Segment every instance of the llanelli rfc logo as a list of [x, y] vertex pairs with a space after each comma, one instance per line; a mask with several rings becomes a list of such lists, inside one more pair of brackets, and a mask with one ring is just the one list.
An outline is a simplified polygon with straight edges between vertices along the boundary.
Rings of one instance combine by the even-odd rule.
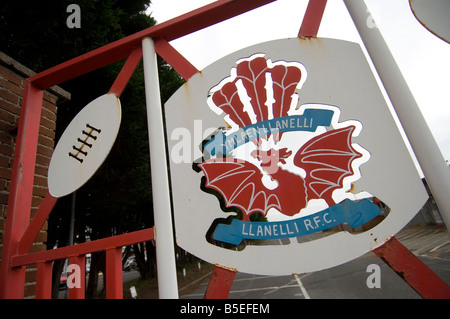
[[203, 141], [203, 157], [199, 163], [194, 163], [194, 169], [204, 176], [201, 187], [203, 191], [216, 195], [225, 213], [233, 210], [239, 212], [226, 220], [220, 215], [210, 230], [213, 240], [238, 246], [243, 239], [276, 239], [298, 237], [334, 227], [345, 222], [355, 228], [364, 224], [380, 214], [381, 209], [368, 199], [354, 200], [350, 193], [352, 183], [361, 177], [359, 167], [370, 159], [369, 151], [351, 141], [362, 129], [361, 123], [355, 120], [339, 122], [340, 107], [318, 104], [299, 104], [302, 86], [307, 80], [307, 69], [298, 61], [272, 61], [263, 54], [256, 54], [250, 57], [239, 60], [236, 67], [231, 69], [230, 75], [210, 90], [207, 102], [211, 110], [219, 115], [225, 113], [226, 127], [221, 127], [207, 140]]
[[336, 266], [358, 257], [381, 245], [405, 226], [426, 202], [427, 195], [416, 169], [361, 47], [356, 43], [334, 39], [318, 38], [304, 39], [293, 38], [273, 40], [248, 47], [223, 57], [192, 76], [165, 104], [166, 131], [170, 163], [171, 193], [177, 245], [207, 262], [254, 274], [267, 275], [286, 275], [315, 271]]

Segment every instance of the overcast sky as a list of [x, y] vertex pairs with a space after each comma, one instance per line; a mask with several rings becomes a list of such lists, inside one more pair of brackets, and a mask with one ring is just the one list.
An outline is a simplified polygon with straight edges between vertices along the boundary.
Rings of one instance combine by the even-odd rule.
[[[417, 21], [411, 11], [408, 0], [366, 0], [366, 3], [397, 62], [446, 160], [450, 160], [450, 100], [449, 96], [450, 86], [450, 45], [434, 36]], [[175, 48], [200, 70], [221, 57], [245, 47], [258, 43], [275, 39], [297, 36], [308, 0], [279, 0], [245, 14], [172, 42]], [[327, 5], [318, 36], [357, 42], [361, 41], [342, 0], [329, 0]], [[153, 0], [148, 12], [160, 23], [214, 1], [208, 0]]]

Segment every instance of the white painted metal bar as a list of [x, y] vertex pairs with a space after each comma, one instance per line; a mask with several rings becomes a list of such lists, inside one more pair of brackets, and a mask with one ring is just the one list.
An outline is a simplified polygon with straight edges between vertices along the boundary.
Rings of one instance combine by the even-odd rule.
[[372, 23], [368, 24], [370, 13], [363, 0], [343, 0], [350, 14], [367, 50], [398, 116], [421, 167], [448, 230], [450, 227], [450, 169], [445, 162], [444, 158], [420, 110], [402, 74], [380, 32], [376, 26]]
[[158, 280], [159, 297], [162, 299], [171, 299], [178, 298], [178, 286], [177, 282], [172, 220], [171, 212], [169, 188], [168, 173], [166, 158], [165, 137], [164, 133], [158, 72], [157, 59], [153, 40], [150, 38], [144, 38], [142, 42], [145, 85], [150, 153], [150, 157], [152, 181], [152, 190], [155, 226], [156, 249]]

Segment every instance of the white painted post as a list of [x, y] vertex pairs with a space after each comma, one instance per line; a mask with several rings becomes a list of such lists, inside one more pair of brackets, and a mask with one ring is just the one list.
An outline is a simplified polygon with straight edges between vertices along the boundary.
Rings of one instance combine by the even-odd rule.
[[157, 59], [153, 40], [150, 38], [144, 38], [142, 42], [146, 99], [149, 141], [150, 147], [150, 157], [152, 181], [152, 190], [154, 214], [157, 264], [159, 297], [162, 299], [171, 299], [178, 298], [178, 289], [173, 234], [169, 189], [168, 173], [166, 161], [166, 156], [165, 141], [158, 74]]
[[403, 127], [421, 167], [448, 230], [450, 227], [450, 169], [445, 162], [444, 158], [418, 106], [389, 49], [376, 25], [372, 23], [366, 23], [372, 19], [368, 9], [363, 0], [343, 0], [350, 14], [384, 86]]

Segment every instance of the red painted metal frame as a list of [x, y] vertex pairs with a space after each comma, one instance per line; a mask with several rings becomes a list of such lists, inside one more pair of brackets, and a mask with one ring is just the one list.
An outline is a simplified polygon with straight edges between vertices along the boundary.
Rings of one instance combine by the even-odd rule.
[[140, 46], [143, 38], [150, 37], [154, 39], [161, 38], [170, 41], [184, 36], [233, 17], [275, 1], [276, 0], [260, 0], [256, 1], [252, 0], [219, 0], [203, 7], [162, 23], [116, 41], [49, 69], [31, 77], [29, 80], [39, 87], [45, 89], [118, 61], [127, 58], [134, 49]]
[[306, 10], [298, 36], [301, 37], [317, 37], [318, 31], [323, 15], [326, 6], [327, 0], [311, 0], [308, 4], [307, 10]]
[[37, 264], [36, 287], [36, 299], [51, 299], [52, 283], [52, 269], [53, 263], [49, 261], [50, 262], [43, 262]]
[[108, 93], [113, 93], [120, 97], [127, 84], [134, 72], [142, 57], [142, 47], [136, 47], [131, 53], [121, 70], [115, 81], [111, 87]]
[[204, 296], [204, 299], [227, 299], [236, 274], [237, 270], [224, 267], [219, 265], [215, 265], [213, 273]]
[[[73, 256], [69, 258], [69, 264], [72, 265], [76, 265], [79, 267], [80, 271], [80, 278], [78, 278], [80, 285], [80, 287], [74, 287], [68, 288], [68, 293], [69, 299], [84, 299], [85, 297], [85, 284], [86, 280], [85, 276], [86, 272], [85, 263], [85, 255], [76, 255], [78, 256]], [[69, 281], [69, 278], [71, 274], [69, 274], [68, 279]]]
[[24, 293], [25, 275], [25, 266], [18, 268], [11, 268], [10, 263], [12, 256], [17, 255], [19, 251], [19, 243], [28, 226], [30, 218], [32, 194], [33, 190], [34, 171], [36, 159], [37, 143], [41, 113], [41, 107], [43, 95], [43, 90], [39, 89], [28, 80], [25, 83], [24, 93], [15, 152], [10, 188], [2, 254], [2, 260], [0, 272], [0, 298], [23, 298]]
[[419, 294], [424, 298], [441, 299], [450, 299], [450, 286], [448, 285], [428, 267], [416, 256], [410, 251], [394, 237], [393, 237], [383, 245], [372, 251], [387, 264]]
[[[106, 290], [106, 299], [123, 299], [123, 291], [122, 287], [123, 283], [122, 269], [122, 247], [109, 248], [111, 249], [106, 250], [106, 283], [107, 281]], [[142, 239], [139, 240], [142, 241]]]
[[154, 41], [156, 51], [160, 56], [164, 57], [165, 61], [175, 69], [179, 75], [180, 75], [186, 80], [187, 80], [199, 71], [194, 66], [172, 46], [170, 44], [165, 38], [159, 38]]
[[[33, 253], [13, 256], [10, 263], [12, 269], [17, 269], [30, 264], [37, 264], [36, 298], [43, 299], [51, 299], [52, 268], [52, 261], [69, 257], [70, 264], [77, 264], [81, 270], [81, 282], [84, 286], [85, 278], [85, 254], [101, 251], [106, 251], [106, 277], [106, 288], [107, 298], [123, 298], [122, 285], [122, 247], [145, 241], [150, 241], [154, 240], [154, 228], [150, 228], [134, 232], [66, 247]], [[71, 288], [69, 291], [69, 298], [84, 298], [84, 288]]]

